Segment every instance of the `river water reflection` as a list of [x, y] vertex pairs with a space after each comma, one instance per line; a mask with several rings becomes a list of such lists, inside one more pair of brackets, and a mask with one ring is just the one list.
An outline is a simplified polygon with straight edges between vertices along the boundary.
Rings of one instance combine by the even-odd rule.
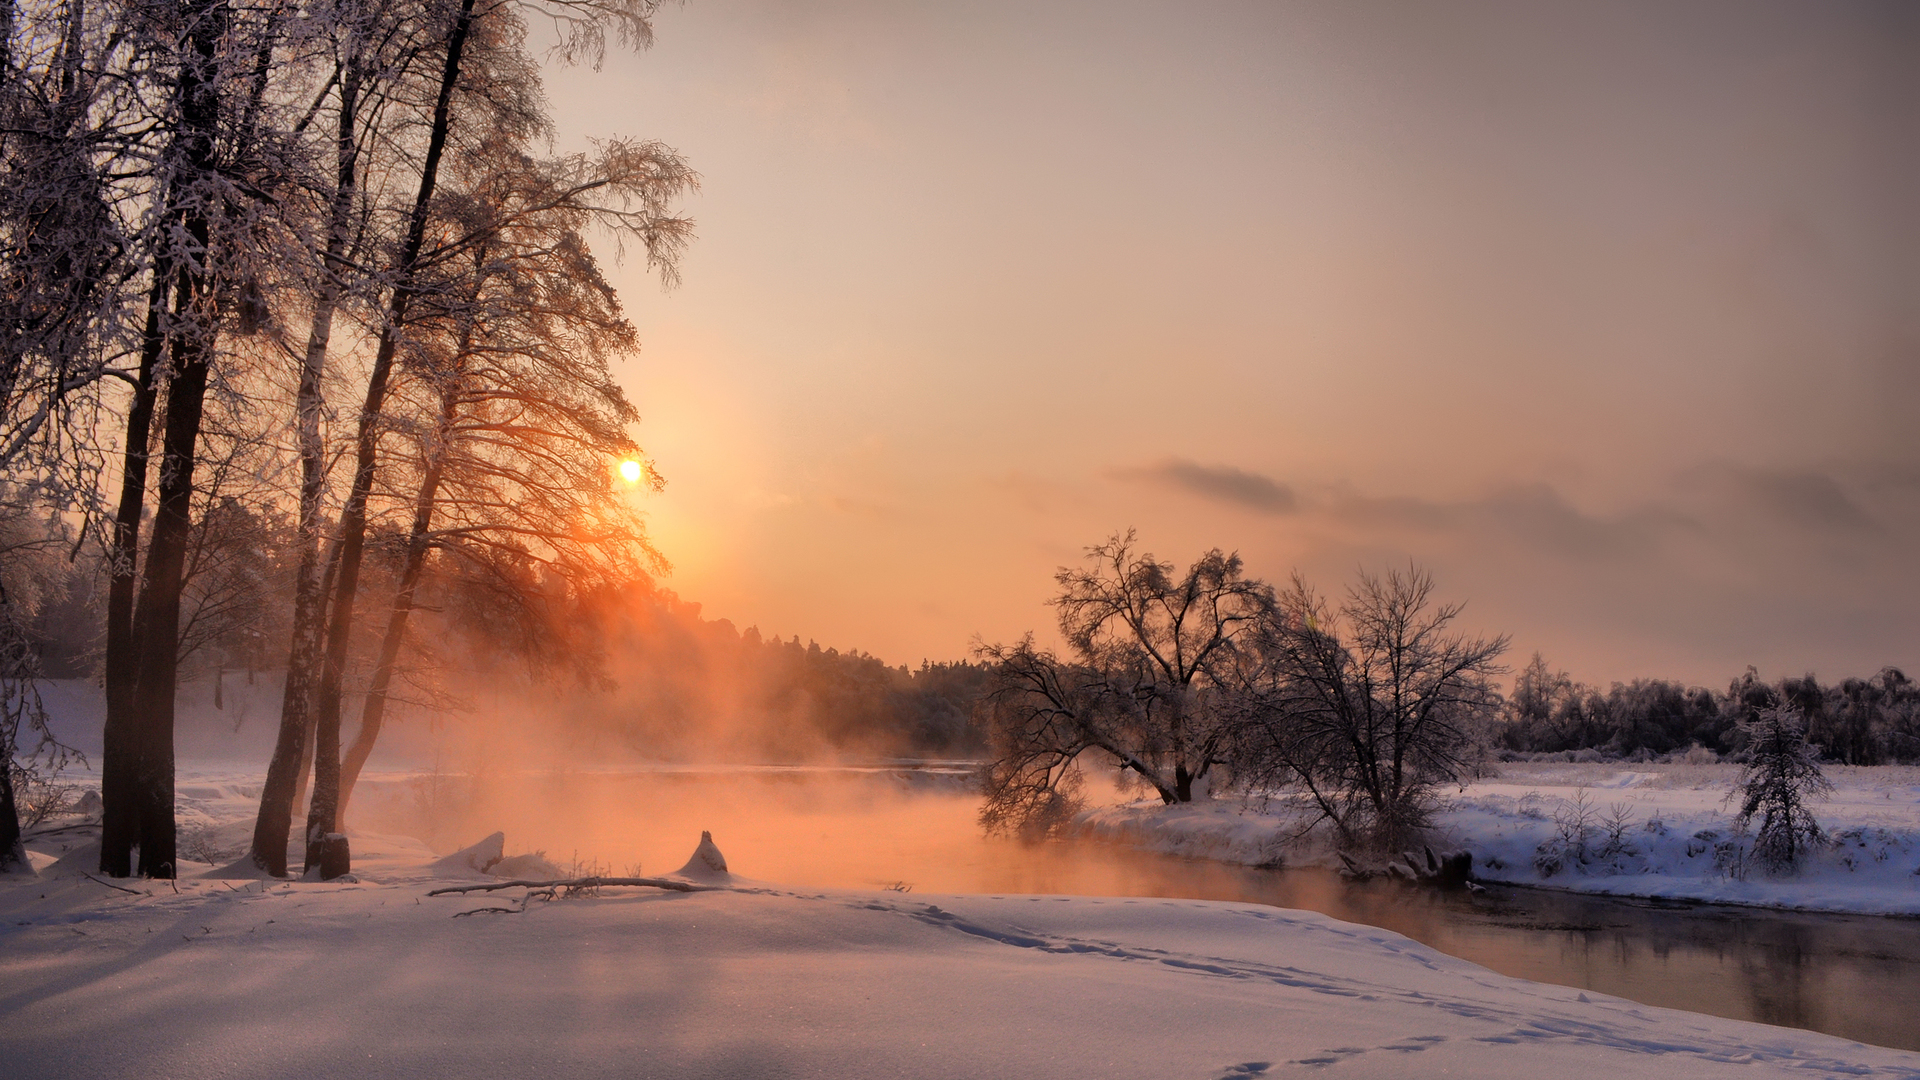
[[737, 874], [799, 886], [967, 893], [1178, 897], [1302, 908], [1388, 929], [1503, 974], [1592, 990], [1649, 1004], [1814, 1030], [1886, 1046], [1920, 1050], [1920, 920], [1800, 914], [1718, 906], [1586, 897], [1556, 891], [1494, 886], [1481, 894], [1444, 894], [1381, 882], [1354, 885], [1320, 869], [1259, 870], [1087, 842], [1028, 844], [983, 836], [975, 820], [978, 803], [952, 776], [928, 771], [768, 768], [494, 774], [473, 787], [456, 783], [423, 797], [420, 777], [394, 777], [368, 786], [369, 810], [381, 805], [391, 827], [428, 835], [442, 849], [504, 827], [511, 852], [543, 850], [553, 859], [614, 872], [671, 870], [686, 859], [702, 829], [711, 830]]

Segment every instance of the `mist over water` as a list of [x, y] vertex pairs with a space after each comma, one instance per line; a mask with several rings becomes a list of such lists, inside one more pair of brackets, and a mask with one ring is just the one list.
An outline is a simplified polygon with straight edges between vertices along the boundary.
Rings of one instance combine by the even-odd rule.
[[1093, 895], [1182, 895], [1198, 865], [1120, 859], [1103, 847], [1064, 843], [1032, 844], [982, 834], [968, 764], [914, 766], [661, 766], [599, 771], [573, 769], [442, 776], [419, 774], [373, 777], [356, 827], [421, 835], [437, 850], [454, 849], [498, 829], [506, 831], [509, 854], [538, 850], [563, 867], [575, 862], [615, 872], [665, 873], [680, 867], [704, 830], [711, 832], [737, 875], [789, 885], [865, 889], [905, 886], [919, 892], [1058, 893]]
[[1615, 995], [1647, 1004], [1811, 1029], [1883, 1045], [1920, 1049], [1910, 990], [1920, 982], [1920, 920], [1822, 915], [1611, 899], [1497, 886], [1478, 896], [1409, 889], [1381, 881], [1358, 886], [1317, 869], [1267, 870], [1155, 854], [1092, 841], [1028, 843], [983, 835], [964, 762], [915, 765], [681, 766], [390, 774], [371, 776], [356, 828], [417, 834], [444, 852], [504, 829], [509, 854], [543, 850], [551, 861], [586, 872], [659, 874], [679, 868], [708, 829], [738, 876], [802, 888], [908, 889], [913, 893], [1016, 893], [1183, 898], [1257, 903], [1319, 911], [1344, 920], [1384, 927], [1501, 973]]

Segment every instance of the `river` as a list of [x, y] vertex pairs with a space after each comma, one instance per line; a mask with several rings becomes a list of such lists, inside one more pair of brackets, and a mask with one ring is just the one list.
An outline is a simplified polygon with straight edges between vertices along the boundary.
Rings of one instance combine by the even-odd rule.
[[1480, 894], [1446, 894], [1384, 882], [1355, 884], [1318, 869], [1265, 870], [1178, 858], [1085, 840], [1031, 844], [983, 836], [975, 821], [978, 799], [966, 792], [958, 768], [665, 768], [370, 777], [363, 796], [364, 826], [409, 831], [445, 850], [504, 828], [510, 853], [540, 850], [557, 863], [586, 871], [663, 873], [677, 868], [708, 829], [738, 875], [788, 885], [958, 893], [1182, 897], [1290, 906], [1386, 928], [1503, 974], [1606, 993], [1648, 1004], [1819, 1031], [1870, 1043], [1920, 1051], [1920, 920], [1793, 913], [1712, 905], [1599, 898], [1548, 890], [1495, 886]]

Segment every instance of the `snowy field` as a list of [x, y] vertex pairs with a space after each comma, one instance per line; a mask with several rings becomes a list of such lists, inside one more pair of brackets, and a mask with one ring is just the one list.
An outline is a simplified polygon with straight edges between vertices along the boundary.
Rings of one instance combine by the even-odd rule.
[[355, 880], [325, 883], [206, 878], [109, 885], [90, 879], [92, 847], [75, 844], [65, 860], [0, 884], [0, 1074], [10, 1077], [453, 1077], [543, 1075], [574, 1077], [1249, 1077], [1307, 1072], [1332, 1076], [1619, 1077], [1920, 1076], [1920, 1056], [1820, 1035], [1677, 1012], [1496, 975], [1392, 933], [1298, 911], [1222, 902], [796, 889], [724, 875], [696, 875], [719, 888], [691, 894], [627, 888], [521, 906], [522, 890], [434, 897], [430, 889], [480, 876], [433, 865], [434, 853], [409, 838], [357, 835]]
[[[1772, 878], [1745, 860], [1749, 836], [1736, 828], [1729, 796], [1739, 770], [1733, 764], [1502, 763], [1495, 775], [1448, 792], [1439, 818], [1440, 847], [1472, 851], [1477, 878], [1607, 895], [1701, 900], [1815, 911], [1920, 915], [1920, 767], [1827, 768], [1836, 791], [1813, 807], [1832, 843], [1814, 854], [1797, 874]], [[1249, 805], [1238, 800], [1220, 799], [1188, 807], [1162, 808], [1157, 801], [1098, 807], [1083, 814], [1079, 824], [1085, 834], [1179, 855], [1249, 864], [1336, 865], [1330, 852], [1313, 838], [1293, 842], [1300, 818], [1283, 804]]]

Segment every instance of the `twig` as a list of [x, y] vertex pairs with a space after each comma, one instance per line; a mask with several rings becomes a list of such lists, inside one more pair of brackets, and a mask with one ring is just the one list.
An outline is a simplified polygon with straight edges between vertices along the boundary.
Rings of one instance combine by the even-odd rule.
[[149, 896], [152, 894], [122, 887], [94, 877], [90, 874], [82, 871], [82, 876], [103, 885], [131, 895], [140, 896]]
[[668, 878], [628, 877], [580, 877], [582, 878], [547, 880], [514, 880], [501, 882], [444, 887], [430, 891], [427, 895], [433, 896], [520, 887], [532, 889], [554, 889], [563, 887], [580, 889], [613, 886], [648, 887], [680, 892], [729, 891], [729, 886], [700, 884]]
[[501, 907], [488, 907], [457, 912], [451, 917], [458, 918], [483, 913], [519, 913], [524, 911], [524, 907], [519, 908]]

